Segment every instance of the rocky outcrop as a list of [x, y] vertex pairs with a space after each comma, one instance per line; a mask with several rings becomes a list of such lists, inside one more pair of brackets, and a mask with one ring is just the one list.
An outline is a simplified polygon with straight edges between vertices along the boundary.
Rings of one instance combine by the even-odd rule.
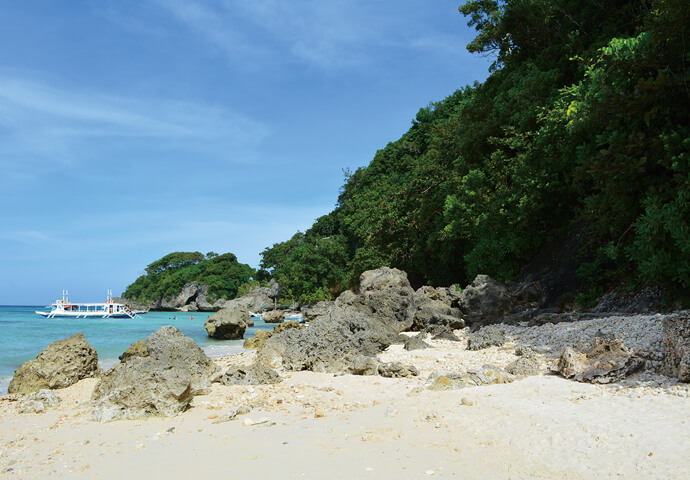
[[284, 313], [278, 310], [274, 310], [269, 312], [268, 312], [264, 315], [263, 320], [266, 323], [281, 323], [285, 321]]
[[478, 275], [471, 284], [464, 289], [461, 295], [460, 302], [460, 309], [465, 320], [474, 327], [482, 325], [486, 325], [499, 322], [501, 318], [510, 313], [513, 309], [515, 305], [507, 286], [486, 275]]
[[219, 380], [221, 375], [220, 368], [210, 360], [193, 340], [185, 336], [176, 327], [164, 326], [144, 340], [146, 355], [141, 354], [142, 349], [136, 348], [139, 353], [129, 356], [126, 362], [115, 365], [107, 372], [96, 386], [92, 397], [95, 407], [92, 413], [92, 419], [101, 422], [105, 422], [119, 419], [133, 419], [154, 416], [173, 416], [186, 409], [193, 396], [209, 392], [211, 383]]
[[414, 350], [418, 350], [432, 348], [432, 346], [425, 342], [423, 334], [418, 334], [408, 338], [404, 342], [404, 350], [410, 351]]
[[416, 367], [412, 366], [407, 366], [402, 364], [398, 362], [394, 362], [390, 363], [380, 363], [378, 366], [378, 371], [379, 375], [383, 377], [394, 378], [399, 378], [411, 376], [418, 376], [419, 372]]
[[273, 335], [273, 332], [265, 330], [257, 330], [254, 335], [255, 336], [245, 339], [243, 344], [243, 348], [248, 349], [259, 349], [263, 346], [267, 339]]
[[86, 340], [83, 333], [77, 333], [71, 337], [50, 344], [33, 360], [26, 362], [16, 371], [8, 387], [8, 393], [19, 393], [24, 394], [38, 391], [42, 389], [56, 389], [68, 387], [84, 378], [96, 376], [101, 372], [98, 366], [98, 356], [96, 351]]
[[248, 366], [240, 366], [231, 368], [226, 371], [221, 380], [222, 385], [256, 385], [275, 384], [279, 383], [284, 379], [276, 372], [260, 362], [257, 362]]
[[359, 364], [368, 362], [358, 357], [373, 357], [398, 340], [398, 333], [411, 327], [415, 312], [414, 293], [404, 272], [384, 267], [377, 270], [363, 273], [360, 279], [361, 288], [359, 295], [349, 291], [343, 292], [325, 314], [318, 316], [306, 329], [293, 329], [271, 336], [259, 352], [259, 358], [269, 366], [281, 366], [288, 370], [310, 370], [322, 372], [351, 372]]
[[662, 337], [665, 353], [663, 363], [663, 371], [666, 375], [674, 378], [678, 378], [681, 382], [690, 382], [690, 312], [686, 311], [676, 315], [670, 315], [664, 318], [662, 329]]
[[448, 288], [436, 288], [425, 286], [417, 290], [414, 295], [416, 310], [413, 321], [413, 325], [412, 329], [418, 331], [426, 331], [435, 334], [445, 331], [450, 331], [465, 328], [465, 322], [462, 316], [460, 309], [452, 305], [458, 305], [461, 294], [454, 287]]
[[160, 298], [151, 302], [150, 306], [150, 310], [176, 311], [186, 311], [190, 312], [201, 311], [217, 311], [225, 305], [226, 299], [217, 299], [211, 300], [208, 293], [208, 286], [199, 284], [198, 282], [191, 282], [184, 285], [181, 291], [174, 298]]
[[210, 316], [204, 324], [209, 337], [221, 339], [242, 339], [245, 332], [248, 326], [249, 311], [243, 306], [237, 303], [233, 303]]
[[496, 326], [489, 326], [469, 335], [467, 341], [467, 350], [479, 350], [487, 348], [491, 346], [501, 346], [505, 344], [506, 338], [505, 330]]
[[625, 347], [620, 339], [614, 340], [604, 337], [597, 337], [593, 348], [585, 352], [578, 351], [572, 347], [567, 347], [562, 353], [554, 369], [564, 377], [573, 379], [577, 381], [604, 384], [620, 381], [630, 374], [640, 369], [644, 364], [644, 360], [638, 357]]

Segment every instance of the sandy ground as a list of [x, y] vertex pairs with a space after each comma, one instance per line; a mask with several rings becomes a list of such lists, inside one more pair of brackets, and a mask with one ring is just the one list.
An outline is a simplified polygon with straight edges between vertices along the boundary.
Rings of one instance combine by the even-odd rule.
[[[503, 366], [515, 359], [512, 345], [475, 352], [464, 350], [465, 342], [436, 341], [434, 349], [407, 352], [395, 345], [381, 355], [384, 361], [396, 360], [419, 367], [420, 376], [400, 379], [281, 371], [285, 380], [279, 385], [247, 387], [214, 385], [212, 393], [194, 398], [192, 408], [177, 417], [100, 424], [89, 420], [90, 395], [96, 380], [90, 379], [56, 392], [63, 402], [41, 414], [19, 414], [20, 397], [5, 396], [0, 398], [0, 478], [29, 478], [144, 479], [161, 474], [167, 478], [346, 479], [415, 479], [431, 477], [469, 479], [590, 479], [595, 478], [690, 479], [690, 399], [688, 385], [674, 383], [662, 376], [640, 375], [622, 385], [603, 386], [577, 383], [547, 373], [548, 359], [543, 360], [544, 374], [510, 383], [445, 391], [428, 390], [429, 376], [434, 372], [462, 371], [488, 363]], [[248, 352], [218, 361], [222, 365], [250, 363], [255, 353]], [[251, 406], [253, 410], [228, 421], [228, 414], [239, 405]]]

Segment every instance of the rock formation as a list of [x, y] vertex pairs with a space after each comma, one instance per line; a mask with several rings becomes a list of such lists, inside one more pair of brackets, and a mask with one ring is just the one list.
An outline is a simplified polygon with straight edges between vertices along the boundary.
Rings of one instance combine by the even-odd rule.
[[284, 379], [276, 372], [260, 362], [257, 362], [248, 366], [241, 366], [228, 369], [222, 377], [221, 381], [223, 385], [257, 385], [274, 384], [279, 383]]
[[506, 338], [505, 330], [499, 327], [492, 325], [470, 334], [467, 340], [467, 350], [479, 350], [487, 348], [491, 346], [501, 346], [505, 344]]
[[209, 317], [205, 323], [204, 326], [209, 336], [213, 338], [224, 339], [242, 339], [245, 332], [248, 326], [249, 311], [245, 307], [238, 303], [232, 303]]
[[665, 356], [663, 362], [663, 372], [668, 376], [678, 379], [683, 382], [690, 382], [690, 312], [686, 311], [676, 315], [670, 315], [664, 318], [663, 323], [662, 338], [664, 346]]
[[622, 340], [613, 340], [602, 337], [597, 337], [594, 347], [585, 352], [578, 351], [571, 347], [566, 347], [555, 366], [555, 370], [566, 378], [571, 378], [580, 382], [587, 382], [604, 384], [618, 381], [641, 368], [644, 364], [644, 360], [636, 356], [624, 346]]
[[27, 393], [36, 392], [42, 389], [55, 389], [64, 388], [73, 384], [84, 378], [96, 376], [101, 372], [98, 366], [98, 356], [96, 351], [86, 340], [83, 333], [77, 333], [71, 337], [50, 344], [33, 360], [25, 362], [15, 373], [8, 387], [8, 393]]
[[117, 364], [106, 373], [94, 389], [93, 398], [95, 405], [91, 419], [102, 422], [120, 419], [133, 419], [151, 416], [173, 416], [186, 409], [195, 394], [209, 393], [211, 383], [219, 380], [221, 375], [220, 368], [211, 361], [193, 340], [183, 335], [176, 327], [164, 326], [144, 340], [146, 355], [141, 354], [142, 348], [134, 349], [140, 353], [129, 356], [125, 363]]

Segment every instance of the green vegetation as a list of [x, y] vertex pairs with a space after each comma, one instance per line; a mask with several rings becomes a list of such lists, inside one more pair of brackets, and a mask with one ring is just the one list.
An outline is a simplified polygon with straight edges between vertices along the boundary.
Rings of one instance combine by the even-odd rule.
[[173, 252], [147, 266], [146, 272], [127, 288], [122, 296], [144, 302], [162, 298], [170, 299], [180, 293], [185, 284], [195, 282], [209, 287], [208, 294], [213, 297], [231, 299], [236, 297], [240, 288], [246, 288], [245, 284], [251, 281], [256, 272], [248, 265], [239, 263], [236, 256], [231, 253], [219, 255], [211, 251], [205, 256], [199, 252]]
[[356, 284], [361, 271], [383, 265], [405, 269], [414, 285], [467, 284], [480, 272], [505, 280], [511, 279], [546, 242], [584, 224], [589, 235], [580, 266], [590, 297], [620, 282], [665, 284], [678, 289], [690, 289], [690, 4], [687, 0], [611, 1], [554, 0], [468, 1], [459, 8], [478, 33], [467, 49], [495, 57], [491, 75], [483, 84], [464, 87], [444, 99], [420, 109], [408, 132], [376, 153], [369, 166], [347, 173], [334, 211], [318, 219], [308, 231], [263, 250], [261, 266], [284, 287], [286, 295], [303, 301], [329, 298]]

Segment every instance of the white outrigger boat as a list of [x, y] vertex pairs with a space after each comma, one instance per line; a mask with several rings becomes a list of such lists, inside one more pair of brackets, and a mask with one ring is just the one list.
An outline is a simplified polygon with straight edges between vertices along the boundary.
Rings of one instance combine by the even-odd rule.
[[139, 312], [134, 312], [127, 306], [123, 304], [112, 301], [112, 292], [108, 289], [106, 301], [102, 303], [73, 303], [68, 300], [68, 291], [63, 290], [61, 300], [56, 300], [51, 306], [50, 311], [35, 311], [35, 313], [46, 318], [129, 318], [133, 318], [137, 316]]

